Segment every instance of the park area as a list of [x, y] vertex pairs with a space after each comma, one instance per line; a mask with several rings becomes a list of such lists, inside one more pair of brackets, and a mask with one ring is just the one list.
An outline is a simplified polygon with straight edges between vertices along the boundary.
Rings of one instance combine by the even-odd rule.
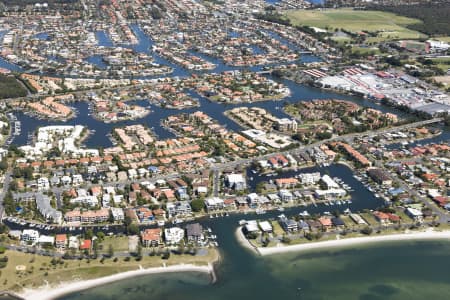
[[399, 16], [393, 13], [377, 11], [368, 11], [348, 9], [327, 9], [325, 10], [295, 10], [287, 11], [286, 14], [292, 24], [298, 26], [304, 26], [315, 27], [332, 31], [343, 29], [343, 30], [354, 33], [367, 32], [376, 34], [368, 38], [369, 41], [378, 42], [386, 40], [407, 39], [413, 39], [426, 38], [425, 34], [409, 29], [405, 26], [421, 22], [420, 20]]

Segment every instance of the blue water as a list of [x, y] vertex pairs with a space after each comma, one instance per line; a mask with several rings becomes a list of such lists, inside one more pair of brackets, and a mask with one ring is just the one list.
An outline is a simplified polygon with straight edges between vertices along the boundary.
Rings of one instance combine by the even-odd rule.
[[[130, 124], [142, 123], [153, 129], [157, 136], [162, 139], [175, 137], [172, 133], [160, 126], [161, 120], [171, 115], [181, 113], [190, 113], [200, 109], [231, 130], [238, 131], [243, 129], [225, 116], [222, 112], [237, 106], [255, 106], [264, 108], [278, 117], [288, 117], [281, 109], [285, 103], [294, 103], [300, 101], [309, 101], [313, 99], [325, 99], [329, 98], [340, 99], [345, 99], [384, 111], [395, 112], [391, 109], [370, 101], [363, 99], [335, 93], [295, 83], [289, 80], [285, 80], [269, 76], [269, 78], [282, 83], [290, 88], [291, 95], [280, 101], [267, 101], [254, 103], [234, 104], [223, 104], [212, 102], [193, 91], [187, 91], [191, 96], [199, 101], [201, 107], [181, 110], [164, 109], [154, 105], [150, 106], [152, 112], [144, 118], [132, 121], [128, 121], [106, 124], [91, 117], [87, 102], [77, 102], [71, 104], [78, 112], [75, 118], [66, 122], [60, 122], [40, 120], [20, 113], [16, 115], [22, 123], [22, 133], [14, 139], [13, 144], [22, 145], [27, 143], [28, 137], [37, 127], [42, 126], [64, 124], [80, 124], [96, 130], [85, 142], [87, 147], [108, 147], [112, 145], [106, 135], [111, 132], [114, 127]], [[140, 42], [135, 45], [124, 45], [138, 52], [152, 55], [156, 62], [173, 68], [174, 72], [169, 76], [176, 76], [185, 77], [190, 75], [191, 73], [177, 65], [172, 63], [150, 51], [153, 42], [136, 23], [130, 26]], [[220, 59], [208, 56], [191, 50], [191, 54], [200, 56], [204, 59], [217, 65], [211, 72], [221, 72], [238, 68], [225, 65]], [[99, 44], [103, 46], [112, 46], [113, 44], [105, 32], [97, 30], [96, 35], [99, 40]], [[95, 64], [101, 68], [106, 68], [107, 64], [103, 62], [101, 56], [89, 56], [88, 61]], [[319, 59], [312, 55], [302, 55], [301, 60], [305, 62], [317, 61]], [[253, 71], [260, 71], [263, 66], [247, 68]], [[138, 105], [146, 106], [150, 104], [146, 101], [141, 101]], [[273, 37], [286, 43], [288, 42], [274, 34]]]
[[98, 45], [100, 46], [109, 47], [113, 47], [114, 45], [107, 33], [104, 31], [97, 31], [96, 30], [95, 35], [98, 41]]
[[[0, 57], [0, 68], [3, 68], [18, 72], [23, 72], [23, 69], [19, 66], [11, 63]], [[2, 41], [4, 36], [8, 31], [0, 31], [0, 40]]]
[[[449, 260], [450, 246], [449, 242], [439, 242], [391, 244], [384, 247], [359, 247], [354, 249], [321, 251], [310, 253], [279, 255], [268, 258], [256, 257], [238, 245], [234, 233], [239, 219], [256, 219], [256, 215], [233, 215], [222, 219], [204, 219], [200, 221], [204, 226], [211, 227], [218, 238], [223, 259], [218, 269], [218, 282], [213, 285], [208, 285], [208, 278], [200, 274], [178, 274], [147, 276], [130, 279], [70, 295], [63, 299], [94, 300], [119, 299], [184, 299], [251, 299], [265, 300], [280, 299], [338, 299], [381, 299], [398, 300], [409, 299], [447, 299], [450, 294]], [[22, 133], [13, 142], [21, 146], [27, 142], [28, 134], [33, 132], [40, 126], [60, 124], [82, 124], [95, 131], [85, 142], [88, 147], [107, 147], [112, 145], [106, 135], [115, 127], [138, 123], [151, 127], [160, 139], [174, 136], [160, 125], [160, 121], [170, 115], [182, 112], [188, 113], [200, 109], [231, 130], [240, 131], [240, 126], [225, 117], [222, 112], [237, 105], [213, 103], [191, 90], [190, 95], [199, 100], [200, 107], [178, 111], [165, 109], [150, 104], [152, 112], [146, 117], [138, 120], [107, 124], [96, 120], [91, 116], [87, 102], [70, 103], [77, 111], [77, 117], [67, 122], [43, 121], [17, 112], [17, 117], [22, 123]], [[306, 209], [311, 213], [322, 213], [326, 210], [344, 209], [349, 208], [353, 211], [360, 211], [364, 209], [375, 209], [383, 204], [352, 177], [352, 173], [346, 166], [334, 165], [327, 168], [310, 168], [302, 171], [318, 171], [340, 177], [356, 191], [350, 193], [354, 203], [337, 207], [324, 206], [286, 209], [284, 214], [291, 217]], [[281, 101], [269, 101], [239, 105], [263, 107], [278, 117], [286, 116], [280, 108], [286, 102], [291, 103], [325, 98], [345, 99], [389, 112], [399, 112], [364, 99], [334, 93], [270, 77], [274, 80], [280, 81], [291, 89], [292, 95]], [[150, 52], [149, 49], [153, 43], [136, 24], [132, 26], [139, 39], [139, 44], [130, 46], [136, 51], [152, 55], [157, 62], [174, 67], [174, 76], [189, 76], [191, 73]], [[99, 30], [96, 34], [100, 45], [107, 47], [115, 46], [105, 32]], [[201, 56], [218, 65], [215, 71], [234, 69], [224, 65], [219, 59]], [[264, 178], [254, 174], [248, 174], [254, 177], [250, 184], [252, 190]], [[449, 137], [449, 130], [439, 137], [425, 141], [446, 141]], [[15, 70], [21, 69], [0, 59], [0, 66]], [[275, 218], [280, 212], [268, 212], [263, 218]], [[313, 56], [302, 56], [301, 61], [314, 61], [318, 59]], [[135, 105], [148, 106], [148, 101], [135, 101]], [[292, 176], [296, 172], [287, 172], [278, 177]], [[249, 68], [256, 71], [262, 67]]]
[[35, 37], [35, 38], [43, 40], [48, 40], [49, 38], [49, 34], [46, 32], [43, 32], [39, 33], [33, 36]]
[[103, 60], [101, 55], [93, 55], [87, 58], [86, 57], [86, 61], [98, 67], [99, 69], [104, 70], [108, 67], [108, 63], [107, 65]]

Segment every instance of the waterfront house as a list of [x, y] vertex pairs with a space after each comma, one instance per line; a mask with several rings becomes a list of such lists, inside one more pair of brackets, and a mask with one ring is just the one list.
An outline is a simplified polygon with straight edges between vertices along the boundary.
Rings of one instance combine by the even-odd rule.
[[259, 222], [259, 227], [261, 228], [262, 232], [267, 233], [272, 233], [273, 229], [272, 226], [269, 221], [263, 221]]
[[142, 243], [144, 247], [156, 247], [160, 245], [161, 241], [161, 237], [162, 233], [160, 228], [153, 228], [151, 229], [146, 229], [142, 232], [141, 233], [141, 237]]
[[281, 178], [275, 179], [275, 183], [279, 189], [287, 189], [294, 188], [299, 182], [296, 178], [292, 178]]
[[246, 233], [258, 233], [260, 231], [256, 220], [249, 220], [245, 226], [244, 228]]
[[167, 203], [166, 208], [167, 211], [169, 215], [169, 217], [173, 217], [179, 215], [184, 216], [192, 214], [192, 210], [190, 204], [186, 201], [177, 201], [179, 202], [171, 203]]
[[217, 197], [212, 197], [205, 200], [205, 203], [207, 211], [210, 212], [220, 210], [224, 208], [224, 201], [221, 199]]
[[65, 234], [57, 234], [55, 237], [55, 247], [58, 249], [65, 249], [67, 244], [67, 235]]
[[255, 193], [251, 193], [247, 195], [247, 200], [250, 208], [254, 209], [258, 207], [259, 205], [259, 195]]
[[166, 228], [164, 231], [164, 236], [166, 244], [171, 245], [175, 245], [179, 243], [184, 237], [185, 235], [185, 231], [182, 229], [178, 227], [173, 227], [171, 228]]
[[225, 175], [225, 183], [228, 187], [238, 191], [244, 190], [246, 187], [246, 183], [245, 179], [242, 174], [237, 174], [231, 173], [233, 174], [229, 174]]
[[386, 225], [390, 224], [390, 220], [389, 215], [383, 212], [378, 211], [374, 211], [373, 214], [377, 220], [378, 221], [382, 224], [380, 225]]
[[421, 210], [409, 207], [408, 206], [405, 210], [405, 213], [416, 222], [422, 222], [423, 220], [423, 214]]
[[345, 227], [345, 224], [343, 220], [339, 217], [335, 217], [331, 219], [333, 226], [334, 226], [341, 229]]
[[385, 171], [379, 168], [372, 168], [367, 171], [367, 172], [370, 177], [370, 178], [379, 184], [384, 185], [392, 185], [392, 179], [390, 175]]
[[349, 216], [353, 221], [354, 222], [359, 225], [367, 225], [367, 223], [360, 215], [353, 213], [352, 212]]
[[321, 217], [317, 220], [320, 222], [322, 230], [323, 231], [327, 232], [328, 231], [332, 228], [333, 224], [331, 218], [327, 217]]
[[39, 232], [35, 230], [31, 229], [25, 229], [22, 231], [21, 240], [24, 242], [34, 244], [38, 241], [39, 237]]
[[284, 215], [280, 215], [279, 218], [279, 222], [284, 231], [289, 232], [293, 232], [298, 231], [298, 224], [295, 220], [289, 219], [285, 216]]
[[279, 190], [278, 194], [280, 198], [283, 202], [288, 202], [293, 201], [294, 198], [292, 193], [288, 190], [283, 189]]
[[300, 220], [298, 223], [298, 229], [301, 230], [305, 231], [309, 231], [310, 228], [308, 223], [303, 220]]
[[224, 208], [225, 210], [229, 210], [234, 211], [236, 208], [236, 199], [234, 198], [230, 198], [222, 200], [224, 201]]
[[186, 234], [188, 241], [188, 242], [199, 243], [203, 241], [204, 239], [203, 230], [202, 226], [198, 223], [192, 223], [194, 224], [190, 224], [186, 225]]

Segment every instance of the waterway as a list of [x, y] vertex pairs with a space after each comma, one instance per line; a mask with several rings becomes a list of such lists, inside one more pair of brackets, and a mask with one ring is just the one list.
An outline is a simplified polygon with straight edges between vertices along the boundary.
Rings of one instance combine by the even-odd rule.
[[[450, 279], [448, 275], [450, 242], [407, 242], [386, 244], [382, 247], [376, 246], [296, 254], [286, 254], [263, 258], [258, 257], [239, 246], [234, 236], [234, 232], [240, 219], [253, 219], [257, 217], [253, 214], [201, 220], [202, 225], [212, 228], [218, 239], [223, 260], [217, 268], [218, 282], [211, 285], [207, 276], [200, 274], [172, 274], [145, 276], [115, 283], [67, 296], [61, 299], [99, 300], [106, 299], [197, 299], [273, 299], [422, 299], [430, 297], [437, 299], [447, 299], [450, 294]], [[138, 120], [108, 124], [99, 121], [91, 116], [87, 102], [70, 103], [77, 111], [77, 116], [67, 122], [44, 121], [20, 113], [16, 114], [22, 125], [22, 133], [14, 139], [15, 144], [24, 145], [37, 127], [58, 124], [80, 124], [96, 131], [85, 141], [87, 147], [107, 147], [112, 145], [106, 135], [115, 127], [127, 124], [142, 123], [151, 128], [162, 139], [174, 136], [160, 125], [160, 121], [170, 115], [200, 109], [231, 130], [241, 130], [240, 126], [224, 116], [223, 111], [236, 106], [211, 102], [190, 90], [190, 95], [199, 100], [200, 108], [186, 109], [181, 111], [165, 109], [150, 104], [152, 112], [146, 117]], [[355, 190], [351, 193], [352, 203], [335, 207], [322, 206], [286, 209], [285, 214], [292, 217], [305, 209], [310, 213], [320, 213], [326, 210], [344, 209], [349, 208], [353, 211], [378, 208], [382, 203], [353, 178], [350, 170], [343, 165], [333, 165], [327, 168], [312, 168], [304, 171], [318, 171], [340, 177]], [[367, 100], [329, 92], [297, 84], [288, 80], [280, 80], [291, 89], [291, 95], [280, 101], [268, 101], [241, 105], [263, 107], [279, 117], [285, 116], [281, 108], [285, 102], [308, 101], [312, 99], [334, 98], [345, 99], [386, 111], [400, 113]], [[173, 76], [189, 76], [189, 72], [150, 52], [152, 41], [135, 25], [134, 29], [139, 39], [139, 44], [130, 46], [136, 50], [152, 55], [158, 63], [169, 65], [174, 68]], [[113, 46], [112, 42], [104, 32], [96, 32], [100, 45]], [[232, 69], [216, 59], [204, 56], [208, 60], [218, 65], [214, 72]], [[250, 183], [252, 189], [263, 179], [257, 175], [249, 175], [255, 177]], [[269, 212], [261, 218], [275, 218], [280, 212]], [[449, 136], [447, 131], [435, 141], [448, 141]], [[17, 67], [0, 60], [0, 67]], [[136, 101], [136, 105], [149, 106], [148, 101]], [[314, 56], [303, 56], [304, 61], [316, 60]], [[291, 176], [296, 172], [290, 172], [278, 176]]]
[[437, 299], [446, 299], [450, 292], [450, 279], [448, 275], [450, 242], [410, 242], [392, 243], [374, 246], [362, 246], [344, 249], [325, 250], [295, 254], [284, 254], [271, 257], [258, 257], [243, 248], [237, 243], [234, 234], [239, 216], [208, 222], [218, 236], [221, 249], [222, 261], [217, 268], [218, 281], [214, 284], [209, 284], [209, 279], [206, 275], [194, 273], [161, 274], [129, 279], [77, 293], [61, 298], [65, 300], [148, 299], [181, 299], [185, 300], [196, 299], [255, 299], [259, 300], [290, 299], [352, 299], [367, 300], [378, 299], [407, 300], [414, 299], [421, 300], [430, 297]]
[[[21, 113], [16, 114], [22, 125], [21, 134], [14, 139], [13, 143], [20, 146], [25, 144], [38, 127], [50, 125], [71, 124], [69, 125], [79, 124], [95, 130], [85, 142], [87, 147], [110, 147], [111, 143], [107, 136], [114, 127], [140, 123], [144, 124], [151, 128], [160, 139], [171, 138], [175, 136], [161, 126], [161, 120], [171, 115], [181, 113], [189, 113], [199, 109], [203, 111], [231, 130], [237, 131], [242, 130], [240, 126], [223, 115], [224, 111], [237, 106], [256, 106], [266, 109], [278, 117], [288, 117], [282, 110], [282, 106], [286, 103], [294, 103], [300, 101], [309, 101], [313, 99], [324, 99], [329, 98], [349, 100], [363, 105], [376, 108], [386, 112], [392, 112], [400, 115], [402, 113], [368, 100], [327, 91], [299, 84], [289, 80], [281, 79], [268, 75], [271, 80], [281, 82], [291, 90], [291, 95], [280, 101], [267, 101], [254, 103], [232, 104], [224, 104], [212, 102], [193, 91], [189, 91], [190, 95], [199, 101], [201, 107], [192, 109], [176, 110], [164, 109], [144, 101], [138, 101], [139, 105], [150, 106], [152, 112], [144, 118], [135, 120], [115, 123], [106, 123], [96, 120], [92, 115], [86, 102], [78, 102], [69, 104], [78, 111], [76, 117], [66, 122], [41, 120]], [[152, 56], [156, 63], [170, 66], [175, 70], [170, 76], [186, 77], [192, 74], [179, 66], [170, 62], [151, 51], [153, 44], [152, 38], [146, 35], [139, 25], [135, 24], [131, 26], [139, 41], [136, 45], [121, 45]], [[202, 54], [194, 53], [217, 65], [215, 69], [208, 72], [220, 72], [244, 68], [238, 68], [226, 65], [219, 59]], [[96, 36], [100, 46], [109, 47], [115, 46], [105, 31], [97, 31]], [[88, 60], [102, 68], [107, 68], [100, 56], [92, 56]], [[321, 59], [311, 55], [301, 55], [301, 62], [308, 62], [317, 61]], [[20, 70], [16, 66], [0, 60], [0, 66], [14, 70]], [[288, 42], [274, 33], [268, 32], [275, 38], [288, 45]], [[263, 66], [248, 68], [253, 71], [260, 71]], [[0, 36], [6, 32], [0, 32]]]

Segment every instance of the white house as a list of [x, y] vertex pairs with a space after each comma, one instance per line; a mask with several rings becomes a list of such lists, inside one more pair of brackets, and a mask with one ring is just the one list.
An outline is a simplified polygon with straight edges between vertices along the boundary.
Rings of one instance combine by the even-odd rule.
[[223, 199], [217, 197], [213, 197], [205, 200], [205, 204], [208, 211], [212, 211], [219, 210], [224, 208], [224, 203]]
[[232, 173], [234, 174], [227, 174], [225, 177], [225, 179], [227, 186], [236, 190], [242, 190], [246, 188], [246, 182], [244, 176], [241, 174], [236, 174]]
[[168, 244], [173, 245], [177, 244], [184, 238], [185, 232], [184, 230], [178, 227], [174, 227], [170, 228], [166, 228], [164, 231], [165, 238], [165, 242]]
[[122, 208], [119, 208], [111, 207], [110, 210], [113, 217], [114, 221], [123, 221], [124, 219], [124, 212]]
[[21, 240], [25, 242], [32, 242], [33, 244], [37, 242], [39, 238], [39, 232], [35, 230], [29, 229], [24, 229], [21, 236]]
[[281, 189], [278, 193], [278, 194], [280, 197], [282, 201], [287, 202], [291, 201], [293, 200], [293, 196], [291, 192], [289, 190]]

